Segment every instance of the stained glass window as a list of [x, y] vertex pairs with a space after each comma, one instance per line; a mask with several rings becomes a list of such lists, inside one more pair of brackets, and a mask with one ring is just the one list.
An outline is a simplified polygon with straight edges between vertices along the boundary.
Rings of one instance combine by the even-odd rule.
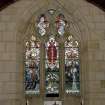
[[46, 14], [43, 14], [39, 17], [37, 27], [38, 27], [38, 31], [41, 36], [44, 36], [46, 33], [48, 26], [49, 28], [49, 22], [48, 24], [47, 17], [44, 15]]
[[63, 14], [59, 14], [57, 17], [56, 21], [56, 25], [57, 31], [60, 36], [63, 36], [65, 32], [65, 28], [67, 25], [67, 20], [66, 22], [65, 18]]
[[49, 40], [45, 45], [45, 51], [46, 55], [45, 64], [45, 81], [46, 87], [45, 85], [46, 92], [46, 96], [49, 97], [58, 97], [59, 95], [59, 47], [57, 42], [56, 42], [54, 37], [52, 35], [49, 39]]
[[[61, 59], [60, 60], [59, 54], [61, 51], [61, 55], [62, 54], [64, 50], [65, 54], [63, 61], [64, 59], [64, 81], [65, 93], [70, 94], [76, 94], [76, 95], [80, 93], [80, 69], [79, 50], [79, 43], [71, 36], [70, 35], [64, 43], [64, 41], [67, 36], [67, 35], [69, 32], [69, 23], [70, 22], [66, 21], [66, 17], [60, 12], [56, 12], [56, 10], [50, 9], [45, 13], [41, 14], [37, 19], [35, 23], [33, 18], [33, 21], [32, 19], [33, 25], [31, 22], [29, 29], [31, 29], [29, 33], [35, 33], [35, 31], [37, 36], [42, 42], [43, 45], [45, 45], [41, 47], [42, 49], [44, 48], [45, 52], [42, 52], [42, 55], [46, 56], [41, 58], [40, 59], [40, 42], [36, 40], [36, 39], [33, 35], [30, 40], [26, 42], [25, 57], [25, 90], [26, 94], [39, 94], [40, 92], [40, 77], [41, 75], [43, 79], [43, 75], [45, 75], [45, 77], [42, 83], [45, 82], [45, 96], [48, 97], [59, 97], [60, 95], [60, 91], [62, 88], [61, 86], [60, 88], [60, 83], [63, 84], [60, 80], [60, 73], [63, 77], [62, 71], [60, 70], [60, 66], [63, 65], [63, 62], [59, 63]], [[59, 43], [64, 45], [63, 51], [62, 50], [59, 50]], [[39, 75], [42, 68], [45, 72], [45, 74], [44, 74]], [[46, 41], [48, 37], [48, 41], [46, 43]], [[41, 64], [43, 66], [40, 66], [40, 62]], [[32, 28], [33, 26], [34, 23], [34, 28]], [[57, 40], [55, 39], [56, 37], [57, 39]], [[56, 41], [58, 40], [59, 42]]]
[[36, 41], [36, 39], [33, 35], [30, 40], [31, 41], [27, 41], [25, 47], [26, 45], [25, 56], [25, 90], [26, 94], [39, 94], [40, 90], [39, 88], [40, 80], [40, 42]]
[[80, 74], [79, 76], [80, 71], [79, 56], [79, 47], [78, 42], [74, 40], [72, 36], [69, 36], [67, 41], [65, 43], [65, 91], [68, 95], [68, 93], [75, 94], [79, 94], [80, 92]]

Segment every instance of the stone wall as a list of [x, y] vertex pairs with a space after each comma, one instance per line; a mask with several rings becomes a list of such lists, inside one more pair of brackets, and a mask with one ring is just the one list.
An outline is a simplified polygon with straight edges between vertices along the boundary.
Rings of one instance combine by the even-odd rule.
[[[67, 0], [69, 1], [61, 0], [21, 0], [9, 6], [5, 9], [0, 12], [0, 103], [3, 105], [25, 105], [25, 100], [23, 80], [24, 64], [23, 60], [24, 56], [24, 45], [23, 41], [26, 36], [26, 30], [28, 26], [29, 22], [33, 15], [37, 14], [42, 11], [53, 7], [57, 8], [60, 4], [60, 7], [64, 8], [67, 13], [67, 14], [71, 16], [73, 20], [72, 20], [77, 28], [71, 30], [74, 35], [74, 36], [78, 37], [81, 43], [81, 96], [83, 97], [85, 105], [104, 105], [105, 101], [105, 70], [105, 35], [104, 37], [105, 31], [105, 13], [101, 10], [94, 6], [95, 5], [90, 4], [84, 0]], [[80, 105], [80, 98], [72, 96], [64, 96], [64, 105]], [[43, 98], [44, 97], [40, 96], [38, 97], [34, 97], [30, 100], [32, 104], [33, 105], [38, 104], [43, 105]]]

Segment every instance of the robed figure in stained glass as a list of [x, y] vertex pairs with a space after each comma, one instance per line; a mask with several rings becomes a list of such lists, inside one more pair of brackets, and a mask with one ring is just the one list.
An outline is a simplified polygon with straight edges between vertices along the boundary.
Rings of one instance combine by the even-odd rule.
[[34, 36], [32, 36], [29, 42], [28, 40], [26, 43], [26, 47], [25, 62], [25, 88], [26, 94], [39, 94], [39, 84], [40, 78], [39, 74], [40, 70], [40, 43], [37, 41], [36, 40]]
[[45, 15], [46, 14], [42, 14], [40, 17], [37, 25], [39, 34], [42, 36], [44, 36], [46, 34], [46, 30], [49, 26], [49, 24]]
[[79, 49], [78, 42], [74, 40], [72, 36], [69, 36], [67, 41], [65, 43], [65, 89], [66, 93], [79, 94], [80, 90], [80, 81], [79, 72], [80, 68], [79, 65], [80, 67], [79, 60]]
[[46, 73], [46, 82], [45, 80], [46, 84], [46, 96], [51, 96], [51, 97], [55, 96], [59, 96], [59, 56], [58, 43], [56, 42], [54, 37], [52, 37], [54, 36], [50, 37], [48, 42], [47, 42], [45, 46], [46, 48], [46, 59], [45, 63]]
[[63, 36], [65, 32], [65, 28], [67, 25], [67, 20], [66, 22], [65, 18], [63, 14], [59, 14], [57, 17], [56, 21], [56, 25], [57, 31], [60, 36]]

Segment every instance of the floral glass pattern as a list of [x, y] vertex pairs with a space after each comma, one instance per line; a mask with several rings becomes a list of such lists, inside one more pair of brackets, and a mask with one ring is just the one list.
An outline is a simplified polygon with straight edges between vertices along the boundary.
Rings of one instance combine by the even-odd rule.
[[49, 26], [49, 24], [45, 15], [46, 14], [42, 14], [40, 17], [37, 25], [39, 34], [42, 36], [44, 36], [46, 33], [46, 31]]
[[26, 94], [39, 94], [40, 90], [39, 88], [40, 80], [40, 42], [36, 41], [36, 39], [33, 35], [30, 40], [31, 41], [27, 41], [25, 47], [26, 45], [25, 56], [25, 90]]
[[45, 45], [46, 60], [45, 61], [45, 79], [46, 77], [45, 81], [46, 87], [45, 85], [46, 92], [46, 96], [49, 97], [58, 97], [59, 95], [59, 49], [58, 44], [55, 40], [55, 38], [51, 36], [49, 39], [49, 40]]
[[79, 75], [80, 77], [79, 73], [80, 71], [79, 56], [79, 47], [78, 42], [74, 40], [72, 36], [69, 36], [67, 41], [65, 43], [65, 91], [68, 95], [69, 93], [73, 94], [77, 94], [76, 95], [80, 93], [80, 79]]

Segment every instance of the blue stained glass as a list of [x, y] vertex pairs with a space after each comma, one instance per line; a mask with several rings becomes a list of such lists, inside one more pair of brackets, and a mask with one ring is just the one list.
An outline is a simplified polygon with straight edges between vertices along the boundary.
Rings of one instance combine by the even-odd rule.
[[46, 34], [47, 30], [47, 29], [49, 26], [49, 21], [48, 23], [47, 18], [45, 14], [42, 14], [38, 20], [39, 20], [37, 25], [39, 34], [42, 36], [44, 36]]
[[70, 94], [74, 94], [76, 95], [80, 93], [80, 74], [79, 76], [80, 70], [79, 55], [79, 51], [78, 42], [74, 40], [72, 36], [69, 36], [67, 41], [65, 43], [65, 91], [67, 94], [72, 93]]
[[26, 46], [25, 61], [25, 90], [26, 94], [39, 94], [40, 90], [39, 86], [40, 84], [40, 44], [37, 40], [36, 42], [36, 38], [33, 36], [32, 35], [31, 40], [26, 42]]
[[65, 28], [67, 27], [67, 20], [66, 22], [65, 18], [63, 14], [59, 14], [57, 17], [56, 22], [56, 27], [57, 31], [60, 36], [63, 36], [65, 32]]

